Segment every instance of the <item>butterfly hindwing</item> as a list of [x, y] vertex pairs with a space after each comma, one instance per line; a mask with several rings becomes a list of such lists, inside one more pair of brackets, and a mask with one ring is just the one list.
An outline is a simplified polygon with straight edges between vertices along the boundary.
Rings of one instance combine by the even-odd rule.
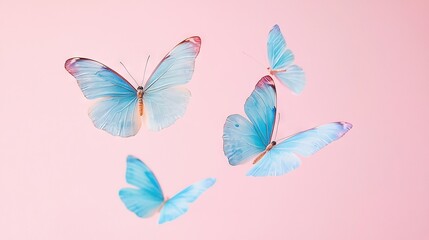
[[293, 64], [294, 60], [294, 56], [291, 50], [287, 46], [286, 42], [282, 34], [278, 25], [275, 25], [269, 33], [267, 44], [267, 48], [268, 58], [270, 66], [270, 70], [272, 70], [272, 74], [290, 89], [295, 93], [300, 94], [304, 88], [305, 84], [305, 75], [301, 67]]
[[101, 99], [95, 103], [89, 110], [89, 115], [93, 122], [96, 127], [100, 129], [104, 130], [115, 136], [119, 136], [124, 137], [134, 136], [139, 130], [141, 126], [141, 118], [138, 110], [137, 103], [138, 99], [135, 97], [124, 97], [106, 97]]
[[186, 39], [180, 43], [170, 52], [163, 59], [149, 78], [144, 87], [144, 93], [143, 98], [145, 109], [145, 123], [149, 129], [157, 131], [173, 124], [176, 120], [184, 115], [190, 95], [190, 91], [181, 86], [190, 81], [194, 71], [195, 61], [200, 49], [201, 43], [201, 39], [197, 36]]
[[164, 201], [164, 196], [158, 181], [151, 170], [140, 160], [132, 156], [128, 156], [127, 161], [126, 182], [138, 188], [124, 188], [119, 191], [119, 196], [127, 208], [138, 216], [143, 218], [151, 216], [161, 207]]
[[217, 179], [211, 178], [207, 178], [192, 185], [188, 187], [172, 197], [172, 198], [166, 201], [160, 212], [159, 224], [174, 220], [175, 219], [187, 212], [189, 208], [189, 204], [193, 202], [203, 193], [209, 188], [214, 185]]
[[288, 71], [274, 73], [276, 74], [273, 75], [278, 79], [291, 90], [295, 93], [298, 94], [302, 92], [305, 86], [305, 76], [304, 72], [302, 68], [296, 65], [292, 65], [286, 70]]
[[351, 124], [346, 122], [336, 122], [327, 124], [301, 132], [294, 135], [277, 144], [269, 151], [265, 155], [259, 162], [254, 165], [247, 175], [250, 176], [279, 176], [291, 171], [300, 165], [300, 160], [298, 156], [299, 155], [307, 157], [313, 154], [329, 144], [330, 143], [340, 138], [353, 127]]
[[223, 145], [224, 155], [228, 157], [229, 164], [234, 165], [242, 164], [246, 162], [256, 155], [264, 150], [266, 146], [263, 142], [252, 123], [249, 120], [238, 114], [228, 116], [226, 120], [224, 127], [223, 141], [224, 141]]
[[279, 176], [291, 171], [298, 167], [300, 164], [300, 159], [295, 155], [291, 153], [280, 151], [274, 147], [274, 148], [269, 151], [263, 156], [261, 160], [256, 163], [250, 170], [247, 174], [247, 176]]

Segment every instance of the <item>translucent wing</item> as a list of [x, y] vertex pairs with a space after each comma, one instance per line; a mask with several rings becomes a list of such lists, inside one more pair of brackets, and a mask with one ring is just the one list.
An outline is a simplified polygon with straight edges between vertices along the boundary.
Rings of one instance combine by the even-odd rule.
[[190, 81], [194, 70], [195, 60], [199, 52], [201, 44], [201, 39], [196, 36], [184, 40], [180, 43], [169, 53], [163, 59], [149, 78], [145, 85], [143, 99], [145, 107], [145, 120], [149, 129], [157, 131], [173, 124], [176, 120], [184, 115], [190, 95], [188, 90], [178, 86], [186, 83]]
[[126, 181], [130, 184], [138, 188], [139, 189], [131, 188], [124, 188], [119, 191], [119, 196], [127, 208], [138, 216], [143, 218], [151, 216], [161, 207], [164, 200], [164, 197], [159, 183], [151, 170], [140, 160], [132, 156], [128, 156], [127, 160]]
[[292, 65], [285, 71], [275, 72], [274, 75], [276, 77], [291, 90], [295, 93], [298, 94], [302, 92], [305, 86], [305, 76], [304, 72], [302, 68], [296, 65]]
[[279, 176], [291, 171], [296, 168], [300, 165], [300, 160], [295, 154], [287, 152], [280, 151], [275, 148], [273, 148], [265, 154], [261, 160], [255, 164], [247, 174], [247, 176]]
[[294, 60], [294, 56], [291, 50], [287, 48], [287, 45], [278, 25], [275, 25], [269, 33], [267, 45], [268, 57], [271, 73], [290, 89], [294, 92], [298, 94], [302, 91], [305, 85], [305, 76], [303, 71], [300, 67], [296, 65], [292, 65]]
[[270, 143], [274, 125], [275, 121], [276, 111], [276, 91], [274, 83], [271, 77], [267, 75], [260, 79], [256, 85], [254, 90], [247, 100], [244, 107], [246, 114], [252, 123], [258, 135], [262, 142], [265, 147]]
[[135, 88], [121, 76], [113, 70], [98, 62], [90, 59], [82, 58], [71, 58], [66, 61], [65, 67], [68, 72], [76, 78], [78, 84], [87, 99], [93, 99], [102, 98], [96, 103], [95, 103], [89, 111], [89, 115], [96, 127], [104, 130], [115, 136], [127, 137], [135, 135], [138, 131], [141, 125], [141, 120], [137, 109], [137, 97]]
[[207, 178], [188, 187], [177, 194], [170, 199], [166, 201], [162, 209], [161, 208], [159, 223], [160, 224], [173, 220], [177, 218], [187, 212], [189, 208], [189, 204], [193, 202], [204, 192], [209, 188], [216, 182], [216, 178]]
[[76, 78], [77, 82], [83, 93], [88, 99], [94, 99], [102, 97], [129, 96], [136, 96], [136, 89], [120, 75], [108, 67], [96, 61], [85, 58], [70, 58], [65, 63], [65, 68], [70, 74]]
[[171, 125], [178, 119], [183, 116], [186, 110], [191, 94], [187, 88], [177, 86], [179, 87], [173, 87], [167, 88], [161, 91], [143, 95], [145, 113], [143, 116], [145, 120], [146, 126], [151, 130], [157, 131], [162, 129]]
[[275, 148], [281, 151], [286, 152], [292, 152], [306, 157], [311, 155], [318, 151], [330, 143], [340, 138], [347, 132], [352, 128], [352, 124], [345, 122], [335, 122], [327, 124], [298, 133], [292, 136], [275, 146]]
[[255, 164], [253, 168], [248, 172], [247, 176], [280, 176], [296, 168], [300, 165], [300, 160], [297, 155], [298, 154], [304, 156], [310, 156], [330, 143], [340, 138], [352, 128], [352, 124], [345, 122], [336, 122], [327, 124], [314, 128], [298, 133], [274, 146], [259, 162]]
[[93, 122], [96, 127], [100, 129], [104, 130], [115, 136], [127, 137], [135, 135], [139, 131], [141, 124], [141, 118], [139, 114], [137, 102], [137, 98], [133, 96], [125, 96], [121, 97], [109, 97], [103, 98], [94, 104], [89, 110], [89, 115]]
[[287, 45], [278, 25], [275, 25], [270, 31], [268, 36], [267, 47], [268, 57], [270, 68], [274, 70], [285, 69], [292, 64], [294, 60], [294, 56], [290, 49], [287, 48]]
[[237, 114], [228, 116], [226, 120], [224, 127], [223, 142], [223, 148], [225, 156], [227, 156], [228, 160], [231, 165], [236, 165], [244, 163], [251, 159], [255, 155], [262, 152], [266, 147], [262, 141], [255, 128], [251, 122], [242, 116]]

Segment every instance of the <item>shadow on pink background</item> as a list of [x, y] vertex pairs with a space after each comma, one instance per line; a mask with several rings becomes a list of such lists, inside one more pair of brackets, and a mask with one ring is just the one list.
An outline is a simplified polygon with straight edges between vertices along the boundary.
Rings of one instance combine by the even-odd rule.
[[[429, 218], [428, 103], [429, 31], [428, 3], [423, 1], [161, 1], [28, 1], [16, 2], [0, 0], [0, 67], [1, 77], [0, 114], [0, 239], [294, 239], [428, 239]], [[296, 63], [303, 67], [307, 75], [308, 83], [302, 95], [295, 96], [283, 86], [278, 85], [278, 106], [282, 116], [278, 136], [284, 136], [332, 121], [349, 121], [355, 126], [346, 136], [310, 158], [305, 158], [300, 168], [285, 176], [273, 178], [250, 178], [244, 176], [251, 166], [230, 167], [222, 150], [222, 128], [226, 117], [233, 113], [243, 114], [243, 105], [255, 84], [266, 72], [266, 41], [268, 32], [275, 23], [280, 25], [287, 41], [296, 56]], [[202, 46], [193, 78], [188, 86], [193, 96], [185, 116], [174, 125], [160, 132], [152, 132], [142, 129], [137, 136], [126, 139], [115, 137], [93, 127], [87, 113], [90, 102], [84, 98], [74, 79], [63, 69], [64, 60], [74, 56], [88, 57], [100, 61], [127, 76], [119, 61], [123, 61], [134, 76], [141, 79], [146, 57], [150, 54], [148, 74], [169, 50], [183, 39], [193, 35], [202, 36]], [[126, 209], [118, 197], [118, 190], [125, 185], [125, 158], [131, 153], [147, 163], [156, 174], [166, 194], [171, 196], [184, 187], [206, 177], [217, 177], [217, 184], [192, 205], [189, 212], [172, 223], [157, 225], [157, 218], [141, 219]]]

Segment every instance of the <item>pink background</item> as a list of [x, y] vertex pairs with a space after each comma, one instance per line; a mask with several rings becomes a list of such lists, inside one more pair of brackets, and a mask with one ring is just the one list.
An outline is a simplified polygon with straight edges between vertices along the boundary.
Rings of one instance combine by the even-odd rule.
[[[0, 69], [1, 75], [0, 118], [0, 239], [312, 239], [429, 239], [428, 85], [429, 41], [428, 1], [310, 1], [199, 1], [195, 0], [171, 1], [47, 1], [0, 1]], [[282, 116], [278, 137], [333, 121], [349, 121], [355, 126], [346, 136], [310, 158], [303, 159], [302, 167], [291, 173], [278, 178], [251, 178], [243, 176], [251, 166], [230, 167], [222, 151], [223, 122], [230, 113], [243, 113], [243, 105], [256, 83], [266, 72], [266, 41], [268, 32], [278, 22], [299, 64], [306, 70], [308, 84], [299, 98], [278, 84], [279, 110]], [[174, 125], [160, 132], [152, 132], [142, 129], [137, 136], [126, 139], [115, 137], [95, 128], [86, 113], [91, 102], [84, 98], [74, 79], [63, 68], [64, 61], [69, 57], [80, 56], [96, 59], [127, 76], [118, 61], [123, 61], [136, 78], [141, 79], [146, 56], [151, 53], [148, 74], [175, 44], [192, 35], [202, 36], [202, 46], [193, 78], [188, 86], [193, 96], [185, 116]], [[128, 154], [136, 155], [146, 162], [157, 175], [166, 194], [170, 196], [190, 184], [206, 177], [217, 177], [218, 183], [197, 201], [184, 216], [171, 223], [157, 225], [157, 218], [140, 219], [126, 209], [118, 197], [118, 190], [125, 185], [125, 159]], [[262, 62], [257, 63], [243, 52]]]

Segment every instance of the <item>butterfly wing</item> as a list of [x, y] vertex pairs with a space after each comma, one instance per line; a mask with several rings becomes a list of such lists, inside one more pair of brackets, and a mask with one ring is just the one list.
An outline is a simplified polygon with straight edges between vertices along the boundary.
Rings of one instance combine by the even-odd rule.
[[89, 99], [100, 99], [89, 109], [89, 115], [96, 127], [106, 131], [115, 136], [127, 137], [135, 135], [138, 131], [141, 125], [141, 121], [137, 107], [137, 100], [136, 89], [120, 75], [108, 67], [94, 60], [83, 58], [71, 58], [66, 61], [65, 66], [66, 70], [75, 78], [85, 97]]
[[194, 70], [195, 60], [199, 52], [201, 44], [201, 39], [196, 36], [185, 39], [180, 43], [171, 51], [166, 55], [157, 67], [145, 85], [143, 98], [145, 110], [144, 116], [147, 127], [152, 130], [157, 131], [173, 124], [176, 120], [184, 115], [191, 93], [181, 85], [190, 81]]
[[276, 113], [276, 90], [273, 79], [269, 75], [262, 77], [256, 85], [254, 90], [246, 101], [244, 108], [246, 114], [252, 123], [256, 131], [265, 147], [270, 143], [273, 131], [275, 121]]
[[304, 131], [296, 134], [277, 144], [257, 163], [253, 167], [247, 174], [249, 176], [280, 176], [296, 168], [300, 165], [300, 160], [297, 154], [307, 157], [313, 154], [329, 144], [330, 143], [340, 138], [352, 128], [352, 124], [345, 122], [334, 122]]
[[295, 93], [299, 94], [304, 89], [305, 83], [305, 75], [302, 69], [298, 66], [293, 64], [294, 56], [291, 50], [287, 48], [287, 45], [278, 25], [275, 25], [269, 33], [267, 44], [268, 58], [271, 70], [274, 75], [284, 84]]
[[236, 165], [244, 163], [251, 159], [255, 155], [262, 152], [270, 142], [275, 120], [276, 108], [276, 95], [274, 83], [270, 76], [264, 76], [257, 84], [254, 90], [245, 103], [245, 111], [250, 120], [250, 121], [238, 114], [230, 115], [225, 122], [223, 138], [224, 142], [223, 148], [228, 160], [231, 165]]
[[175, 219], [187, 212], [189, 208], [189, 204], [193, 202], [204, 192], [209, 188], [216, 182], [216, 178], [207, 178], [192, 185], [183, 190], [174, 196], [170, 199], [166, 201], [162, 209], [161, 210], [160, 215], [159, 224], [174, 220]]
[[234, 165], [242, 164], [246, 162], [250, 159], [257, 154], [262, 152], [266, 146], [262, 141], [256, 130], [251, 122], [242, 116], [237, 114], [232, 115], [228, 116], [224, 125], [223, 144], [224, 155], [228, 158], [229, 164]]
[[133, 212], [138, 216], [144, 218], [152, 216], [162, 205], [164, 201], [164, 196], [158, 181], [151, 170], [140, 160], [132, 156], [128, 156], [127, 160], [126, 181], [130, 184], [138, 188], [139, 189], [131, 188], [123, 188], [119, 191], [119, 195], [122, 201], [129, 210]]

